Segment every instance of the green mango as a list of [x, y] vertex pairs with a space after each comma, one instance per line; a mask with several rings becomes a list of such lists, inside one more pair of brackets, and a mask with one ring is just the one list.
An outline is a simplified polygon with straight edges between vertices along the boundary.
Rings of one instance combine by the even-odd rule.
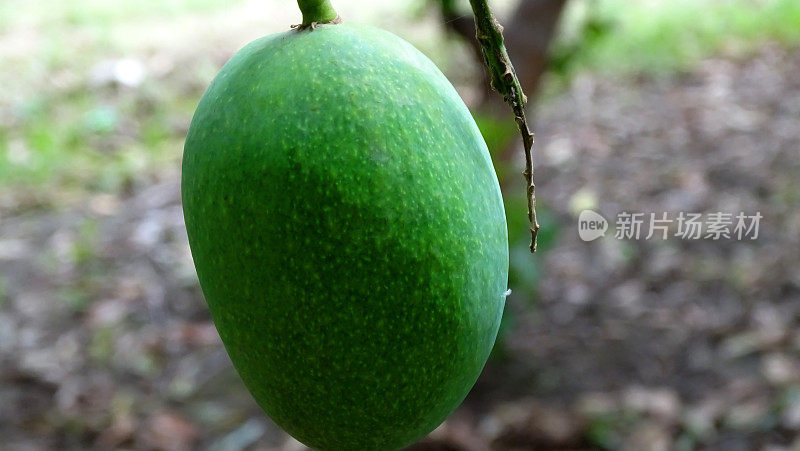
[[433, 430], [460, 404], [480, 374], [495, 341], [507, 292], [508, 254], [507, 227], [500, 189], [485, 142], [463, 101], [437, 67], [417, 49], [391, 33], [363, 25], [339, 24], [269, 35], [246, 46], [227, 63], [204, 94], [190, 126], [183, 157], [182, 198], [189, 240], [200, 283], [216, 326], [237, 371], [260, 406], [279, 425], [303, 443], [319, 449], [354, 450], [394, 449], [411, 443]]

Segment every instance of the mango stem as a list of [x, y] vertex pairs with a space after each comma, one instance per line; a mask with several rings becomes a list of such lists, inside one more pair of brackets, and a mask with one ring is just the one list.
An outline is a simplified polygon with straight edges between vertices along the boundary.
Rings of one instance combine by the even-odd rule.
[[312, 27], [318, 24], [328, 23], [333, 22], [337, 19], [338, 15], [332, 6], [329, 0], [298, 0], [298, 5], [302, 13], [303, 19], [301, 27]]

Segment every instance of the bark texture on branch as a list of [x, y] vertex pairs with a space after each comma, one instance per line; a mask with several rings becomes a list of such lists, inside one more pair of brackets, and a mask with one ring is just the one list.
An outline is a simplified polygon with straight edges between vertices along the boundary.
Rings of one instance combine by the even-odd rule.
[[518, 128], [523, 140], [525, 159], [525, 169], [523, 173], [525, 178], [528, 204], [528, 216], [531, 234], [530, 251], [535, 253], [539, 226], [536, 215], [535, 204], [535, 186], [533, 178], [532, 149], [534, 136], [527, 123], [525, 109], [527, 100], [524, 94], [505, 47], [502, 32], [502, 28], [493, 15], [487, 4], [487, 0], [470, 0], [475, 18], [476, 36], [481, 47], [486, 65], [489, 71], [492, 86], [512, 108]]
[[[520, 0], [511, 15], [510, 22], [504, 29], [505, 43], [509, 53], [514, 55], [515, 69], [524, 92], [531, 98], [535, 97], [543, 74], [547, 71], [549, 62], [549, 49], [554, 37], [567, 0]], [[483, 60], [481, 45], [475, 38], [475, 21], [473, 16], [463, 14], [456, 0], [435, 0], [439, 8], [443, 25], [447, 30], [459, 36], [468, 42], [478, 62]], [[485, 108], [488, 100], [490, 88], [482, 100]], [[484, 86], [489, 86], [489, 80], [484, 78]]]

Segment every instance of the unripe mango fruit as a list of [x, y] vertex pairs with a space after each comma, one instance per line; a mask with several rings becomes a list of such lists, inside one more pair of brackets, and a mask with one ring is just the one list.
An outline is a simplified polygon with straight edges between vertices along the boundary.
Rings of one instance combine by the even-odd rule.
[[394, 449], [412, 443], [439, 425], [463, 400], [483, 368], [496, 337], [507, 291], [508, 251], [506, 220], [498, 182], [484, 141], [470, 113], [449, 82], [431, 61], [404, 40], [376, 28], [345, 23], [270, 35], [247, 45], [224, 66], [201, 100], [190, 127], [183, 157], [182, 197], [188, 236], [199, 279], [215, 324], [234, 365], [250, 392], [269, 416], [295, 438], [314, 448], [334, 450]]

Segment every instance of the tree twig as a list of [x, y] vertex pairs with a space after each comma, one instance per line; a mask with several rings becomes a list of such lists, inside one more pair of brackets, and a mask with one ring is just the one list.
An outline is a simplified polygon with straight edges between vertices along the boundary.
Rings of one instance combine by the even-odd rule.
[[523, 173], [526, 182], [528, 210], [531, 236], [530, 251], [535, 253], [539, 228], [535, 207], [536, 202], [533, 176], [532, 149], [534, 136], [527, 123], [525, 109], [527, 101], [506, 50], [502, 33], [502, 26], [497, 22], [487, 4], [487, 0], [470, 0], [475, 19], [477, 39], [481, 46], [486, 65], [490, 73], [492, 86], [512, 108], [518, 128], [523, 140], [525, 156], [525, 169]]

